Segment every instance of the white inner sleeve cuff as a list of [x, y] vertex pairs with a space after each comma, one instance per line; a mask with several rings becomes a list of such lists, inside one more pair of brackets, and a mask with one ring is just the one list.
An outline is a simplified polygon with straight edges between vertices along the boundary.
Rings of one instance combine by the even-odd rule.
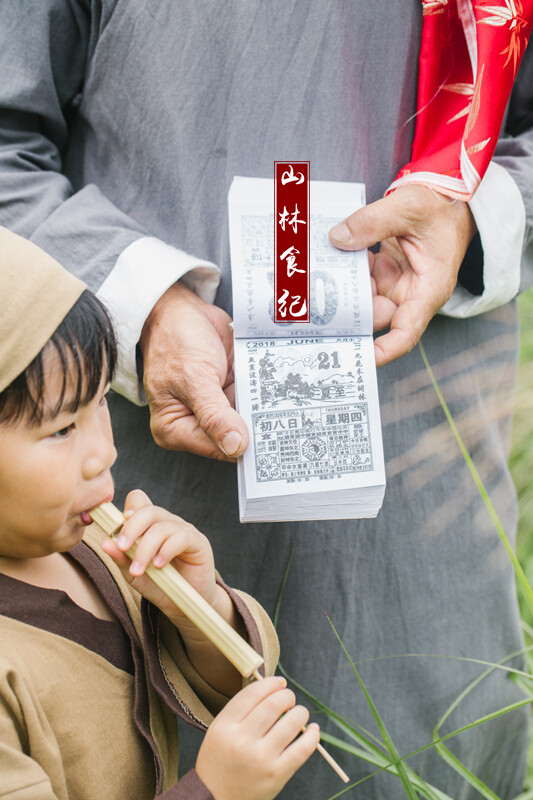
[[467, 290], [458, 285], [451, 297], [438, 313], [457, 318], [464, 318], [486, 312], [511, 300], [519, 291], [521, 261], [525, 231], [526, 217], [524, 204], [519, 188], [506, 169], [492, 161], [485, 175], [469, 204], [480, 234], [484, 257], [483, 274], [484, 290], [482, 295], [478, 296], [471, 295]]
[[136, 348], [145, 321], [156, 302], [173, 283], [185, 276], [184, 283], [206, 302], [213, 303], [220, 280], [220, 272], [214, 264], [201, 260], [152, 237], [142, 237], [131, 244], [120, 254], [113, 269], [97, 292], [98, 296], [107, 307], [113, 319], [118, 339], [118, 364], [113, 389], [140, 406], [145, 402], [136, 369]]

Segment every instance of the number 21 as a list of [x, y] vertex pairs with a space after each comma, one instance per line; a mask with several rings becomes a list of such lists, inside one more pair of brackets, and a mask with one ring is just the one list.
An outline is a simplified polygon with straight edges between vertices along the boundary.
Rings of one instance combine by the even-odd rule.
[[[330, 354], [324, 352], [319, 353], [318, 356], [319, 365], [318, 366], [319, 369], [325, 369], [334, 368], [338, 369], [340, 366], [338, 359], [338, 351], [335, 351]], [[332, 364], [329, 360], [331, 354]]]

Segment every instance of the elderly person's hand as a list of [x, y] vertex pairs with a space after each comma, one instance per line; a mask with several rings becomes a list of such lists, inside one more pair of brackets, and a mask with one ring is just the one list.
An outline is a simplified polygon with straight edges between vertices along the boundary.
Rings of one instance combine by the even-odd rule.
[[[452, 294], [466, 249], [477, 229], [467, 203], [460, 201], [453, 202], [423, 186], [413, 185], [404, 187], [358, 211], [333, 228], [330, 234], [331, 242], [341, 249], [356, 250], [381, 242], [379, 254], [369, 253], [373, 291], [374, 330], [391, 329], [375, 341], [376, 363], [381, 366], [410, 351], [417, 342], [431, 319]], [[151, 414], [151, 429], [156, 442], [167, 449], [182, 450], [222, 460], [234, 461], [248, 447], [248, 434], [245, 422], [234, 409], [233, 338], [229, 315], [218, 307], [205, 303], [179, 281], [170, 287], [154, 307], [144, 326], [140, 341], [144, 364], [143, 380]]]
[[143, 380], [151, 414], [151, 430], [157, 444], [168, 449], [183, 450], [217, 459], [234, 461], [248, 446], [248, 434], [245, 422], [234, 409], [233, 338], [229, 315], [218, 307], [205, 303], [184, 285], [178, 282], [169, 288], [154, 307], [144, 326], [139, 342], [144, 362]]
[[373, 296], [374, 332], [389, 328], [388, 332], [375, 340], [376, 364], [381, 367], [410, 351], [417, 343], [431, 319], [450, 297], [456, 285], [458, 272], [469, 244], [476, 232], [476, 225], [467, 203], [460, 201], [453, 201], [422, 185], [408, 185], [358, 211], [330, 230], [330, 239], [335, 246], [344, 250], [359, 250], [381, 242], [379, 254], [369, 253]]

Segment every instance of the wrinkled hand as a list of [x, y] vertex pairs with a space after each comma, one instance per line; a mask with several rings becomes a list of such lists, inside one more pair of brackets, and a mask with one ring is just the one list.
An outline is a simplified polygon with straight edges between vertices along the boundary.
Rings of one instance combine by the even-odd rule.
[[476, 231], [475, 223], [467, 203], [460, 201], [453, 201], [424, 186], [410, 185], [398, 189], [390, 195], [359, 210], [330, 230], [330, 239], [335, 246], [344, 250], [359, 250], [381, 242], [379, 254], [369, 253], [373, 297], [374, 331], [390, 328], [389, 332], [375, 339], [376, 365], [382, 366], [409, 352], [416, 344], [432, 318], [450, 297], [456, 285], [458, 272], [469, 244]]
[[233, 371], [233, 332], [229, 325], [231, 318], [222, 309], [204, 302], [185, 286], [178, 282], [169, 288], [156, 304], [144, 325], [139, 344], [143, 355], [144, 369], [143, 376], [144, 386], [151, 413], [151, 430], [156, 443], [167, 449], [182, 450], [217, 459], [234, 461], [248, 446], [248, 434], [246, 424], [233, 408], [235, 391]]
[[232, 698], [210, 725], [198, 754], [196, 769], [198, 775], [217, 800], [271, 800], [277, 796], [285, 784], [314, 751], [319, 741], [319, 727], [314, 722], [300, 737], [296, 738], [308, 719], [309, 713], [303, 706], [295, 705], [295, 694], [285, 687], [286, 683], [281, 678], [271, 677], [249, 685]]

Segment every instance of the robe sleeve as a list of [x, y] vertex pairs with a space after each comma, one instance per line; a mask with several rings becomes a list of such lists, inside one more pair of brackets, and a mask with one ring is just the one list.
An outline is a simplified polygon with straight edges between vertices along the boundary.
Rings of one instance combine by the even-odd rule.
[[519, 290], [523, 291], [533, 285], [533, 36], [524, 55], [511, 98], [506, 125], [507, 136], [499, 140], [494, 158], [495, 162], [505, 169], [514, 180], [520, 191], [523, 200], [525, 212], [525, 227], [522, 260], [522, 272]]
[[[143, 634], [150, 681], [160, 696], [173, 711], [199, 728], [206, 728], [217, 713], [222, 709], [229, 699], [207, 683], [191, 663], [178, 632], [169, 620], [150, 604], [142, 600]], [[229, 588], [221, 583], [230, 596], [245, 625], [250, 645], [265, 658], [264, 675], [274, 675], [279, 657], [279, 644], [275, 630], [268, 616], [259, 603], [247, 594]], [[249, 679], [243, 679], [243, 686], [249, 683]]]
[[0, 761], [1, 769], [0, 796], [1, 800], [57, 800], [57, 795], [53, 789], [50, 777], [40, 763], [29, 755], [29, 739], [24, 715], [25, 710], [31, 714], [32, 706], [30, 694], [19, 675], [1, 662], [0, 667]]
[[113, 12], [117, 0], [3, 0], [0, 32], [0, 224], [35, 242], [100, 295], [108, 307], [117, 328], [119, 343], [118, 372], [113, 388], [137, 404], [145, 401], [137, 376], [136, 346], [145, 320], [156, 301], [180, 277], [207, 302], [213, 302], [219, 279], [218, 269], [209, 262], [200, 260], [152, 236], [136, 221], [120, 210], [93, 184], [89, 183], [76, 191], [62, 171], [71, 118], [82, 101], [84, 76], [94, 48]]
[[491, 164], [469, 205], [480, 231], [473, 241], [461, 267], [457, 288], [442, 310], [443, 314], [454, 317], [466, 317], [488, 311], [510, 300], [533, 284], [533, 39], [527, 47], [513, 90], [503, 134], [499, 139]]
[[214, 800], [213, 796], [198, 776], [195, 770], [191, 770], [179, 780], [177, 784], [166, 791], [162, 794], [157, 796], [157, 800]]
[[[58, 796], [52, 786], [51, 778], [38, 760], [38, 753], [35, 758], [29, 755], [30, 747], [30, 739], [25, 722], [25, 713], [32, 714], [31, 693], [25, 689], [23, 681], [14, 670], [6, 669], [0, 663], [0, 759], [1, 771], [0, 794], [1, 800], [58, 800]], [[211, 793], [197, 775], [195, 770], [191, 770], [172, 787], [163, 793], [157, 796], [157, 800], [214, 800]], [[68, 788], [58, 767], [54, 781], [60, 781], [63, 796], [67, 796]], [[116, 800], [130, 800], [125, 797]]]

